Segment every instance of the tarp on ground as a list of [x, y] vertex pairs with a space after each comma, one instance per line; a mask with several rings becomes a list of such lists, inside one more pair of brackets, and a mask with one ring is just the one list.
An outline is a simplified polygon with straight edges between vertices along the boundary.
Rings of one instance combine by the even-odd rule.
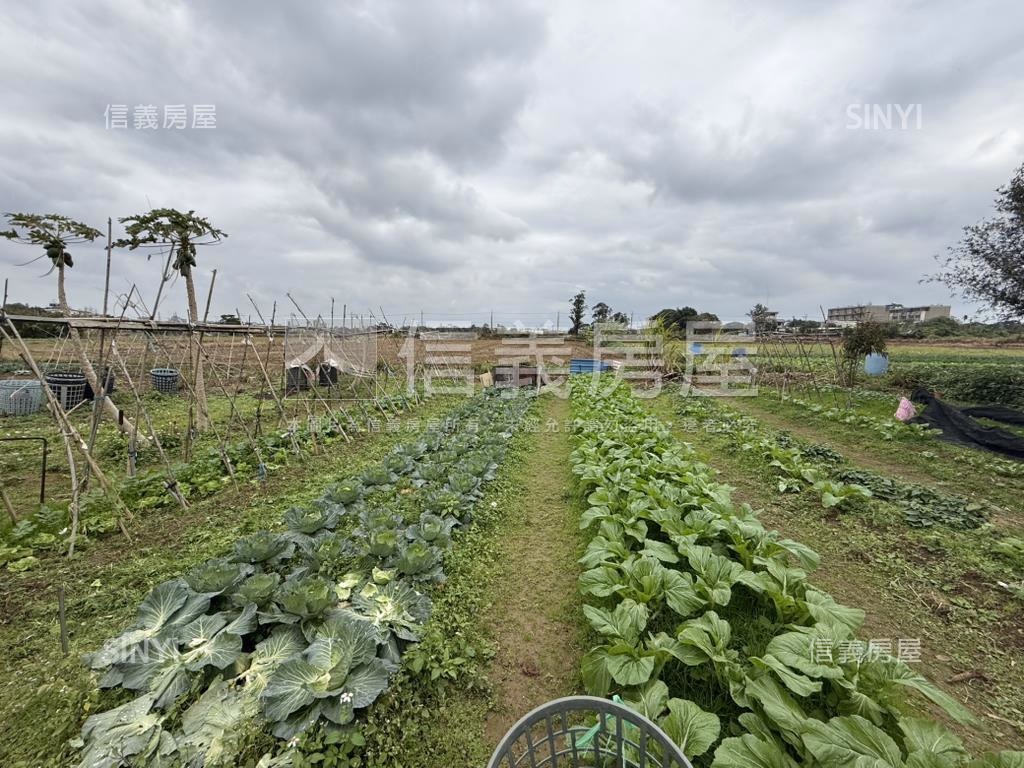
[[1014, 425], [1024, 425], [1024, 413], [999, 405], [978, 406], [961, 409], [947, 403], [926, 390], [918, 389], [912, 395], [912, 400], [925, 406], [913, 422], [926, 424], [941, 431], [940, 438], [948, 442], [964, 446], [983, 449], [1024, 460], [1024, 438], [1007, 430], [983, 425], [975, 419], [982, 418]]

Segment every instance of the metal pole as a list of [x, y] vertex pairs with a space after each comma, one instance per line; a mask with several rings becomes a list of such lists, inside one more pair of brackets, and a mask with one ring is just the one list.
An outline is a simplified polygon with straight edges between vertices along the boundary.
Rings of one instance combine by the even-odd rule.
[[[8, 279], [5, 278], [4, 282], [4, 286], [3, 301], [1, 306], [0, 304], [0, 318], [2, 318], [5, 313], [6, 309], [6, 305], [8, 297]], [[0, 359], [2, 359], [2, 353], [3, 339], [4, 338], [0, 337]]]

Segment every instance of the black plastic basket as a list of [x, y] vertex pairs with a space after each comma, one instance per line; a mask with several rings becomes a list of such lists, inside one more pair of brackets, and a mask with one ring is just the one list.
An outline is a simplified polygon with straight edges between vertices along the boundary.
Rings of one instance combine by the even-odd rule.
[[[105, 383], [103, 383], [105, 394], [108, 396], [114, 393], [116, 389], [116, 381], [114, 372], [109, 366], [104, 368], [103, 372]], [[87, 380], [85, 388], [85, 399], [93, 400], [97, 394]]]
[[69, 371], [55, 371], [45, 375], [45, 380], [63, 410], [70, 411], [84, 400], [87, 381], [85, 375], [79, 372]]
[[169, 368], [155, 368], [150, 370], [150, 375], [153, 386], [156, 391], [162, 394], [172, 395], [177, 393], [178, 389], [180, 374], [177, 369]]
[[558, 699], [538, 707], [518, 721], [506, 734], [488, 762], [488, 768], [584, 768], [693, 768], [673, 741], [652, 721], [624, 705], [598, 697], [576, 696]]
[[318, 384], [322, 387], [328, 387], [337, 385], [339, 378], [339, 369], [331, 363], [324, 362], [319, 365], [317, 370], [318, 376]]

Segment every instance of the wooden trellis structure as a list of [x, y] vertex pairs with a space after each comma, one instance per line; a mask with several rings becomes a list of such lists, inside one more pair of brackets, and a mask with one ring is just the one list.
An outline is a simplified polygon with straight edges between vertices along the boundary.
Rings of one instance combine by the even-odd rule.
[[[295, 435], [298, 424], [308, 424], [314, 452], [319, 449], [318, 424], [328, 424], [348, 441], [353, 431], [367, 429], [376, 421], [392, 418], [410, 402], [404, 394], [397, 405], [380, 381], [393, 374], [389, 363], [380, 356], [377, 342], [391, 331], [383, 323], [365, 328], [336, 328], [306, 319], [276, 323], [276, 303], [268, 323], [253, 301], [260, 323], [222, 323], [152, 319], [134, 287], [117, 302], [113, 315], [30, 316], [7, 313], [0, 305], [0, 342], [23, 358], [25, 370], [38, 380], [64, 443], [72, 482], [70, 553], [79, 527], [79, 499], [93, 478], [115, 502], [121, 530], [130, 537], [126, 524], [132, 515], [96, 458], [95, 448], [108, 385], [120, 391], [118, 420], [134, 425], [127, 435], [127, 476], [138, 472], [142, 445], [149, 448], [150, 467], [164, 473], [166, 489], [184, 509], [189, 503], [176, 478], [176, 466], [190, 459], [196, 439], [196, 366], [201, 366], [207, 392], [215, 397], [219, 418], [210, 420], [208, 442], [213, 444], [232, 483], [236, 478], [229, 452], [233, 443], [244, 443], [256, 454], [261, 467], [267, 463], [260, 446], [261, 435], [274, 432]], [[78, 368], [78, 355], [70, 354], [69, 343], [78, 344], [101, 379], [100, 390], [75, 407], [91, 409], [87, 430], [74, 425], [81, 421], [58, 403], [46, 381], [47, 373]], [[318, 380], [305, 392], [288, 392], [287, 380], [290, 367], [326, 364], [345, 380], [345, 388], [332, 376], [323, 387]], [[170, 440], [155, 424], [153, 409], [180, 401], [187, 413], [180, 439]], [[34, 353], [17, 329], [24, 322], [53, 329], [47, 351]], [[177, 371], [178, 397], [172, 400], [157, 394], [149, 371], [162, 368]]]

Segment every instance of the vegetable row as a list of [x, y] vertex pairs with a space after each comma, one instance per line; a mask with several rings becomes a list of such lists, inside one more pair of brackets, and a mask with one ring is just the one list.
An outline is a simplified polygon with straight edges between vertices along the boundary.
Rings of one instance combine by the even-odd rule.
[[732, 502], [729, 488], [714, 481], [713, 470], [694, 459], [692, 449], [673, 439], [663, 424], [651, 422], [627, 387], [579, 382], [572, 389], [574, 437], [573, 470], [589, 504], [580, 526], [591, 534], [579, 583], [589, 623], [602, 640], [584, 656], [581, 673], [590, 694], [617, 694], [647, 716], [657, 721], [695, 763], [722, 768], [814, 766], [1020, 766], [1024, 754], [1000, 752], [972, 762], [957, 736], [935, 721], [904, 715], [908, 694], [919, 694], [963, 724], [974, 720], [967, 710], [900, 659], [884, 652], [853, 652], [864, 612], [841, 604], [810, 582], [809, 573], [820, 561], [814, 550], [764, 528], [749, 505]]
[[137, 698], [88, 718], [76, 746], [83, 749], [80, 768], [113, 768], [120, 765], [231, 766], [253, 736], [268, 731], [282, 741], [260, 764], [287, 765], [296, 737], [312, 728], [342, 729], [386, 689], [406, 650], [416, 640], [430, 612], [429, 587], [444, 580], [444, 554], [452, 544], [454, 529], [471, 521], [473, 508], [505, 455], [507, 443], [531, 402], [526, 398], [505, 399], [488, 392], [465, 402], [441, 425], [396, 448], [385, 460], [354, 478], [331, 485], [314, 503], [286, 511], [283, 531], [262, 531], [238, 540], [230, 554], [195, 566], [181, 577], [157, 585], [141, 603], [136, 623], [84, 659], [101, 676], [100, 687], [130, 690]]
[[[225, 463], [230, 463], [235, 481], [246, 482], [264, 479], [288, 461], [289, 455], [300, 455], [316, 444], [327, 446], [342, 439], [343, 431], [359, 431], [359, 427], [343, 409], [323, 419], [315, 433], [308, 424], [296, 423], [288, 428], [228, 444], [221, 450], [212, 446], [198, 451], [191, 461], [176, 464], [172, 468], [176, 491], [188, 501], [196, 501], [213, 495], [233, 481]], [[26, 570], [34, 564], [30, 559], [34, 550], [63, 547], [70, 524], [70, 513], [66, 505], [42, 507], [0, 535], [0, 564], [8, 561], [11, 570]], [[178, 503], [170, 490], [167, 469], [149, 469], [117, 482], [117, 493], [131, 511], [137, 513]], [[118, 512], [113, 498], [100, 487], [82, 496], [80, 503], [80, 528], [77, 544], [80, 549], [87, 544], [89, 535], [100, 535], [117, 529]], [[382, 406], [397, 412], [409, 405], [406, 397], [390, 396], [381, 399]]]
[[873, 431], [888, 442], [897, 439], [920, 439], [934, 436], [937, 431], [925, 424], [902, 422], [895, 418], [881, 418], [847, 409], [815, 403], [790, 394], [780, 394], [783, 402], [825, 419], [833, 424], [837, 423], [862, 427]]
[[684, 417], [696, 419], [706, 433], [727, 437], [735, 448], [759, 455], [776, 476], [776, 486], [779, 492], [799, 492], [808, 487], [820, 494], [823, 508], [849, 509], [872, 498], [894, 504], [900, 509], [907, 524], [912, 527], [929, 527], [937, 524], [966, 529], [976, 528], [986, 523], [985, 508], [982, 504], [851, 466], [841, 454], [823, 445], [802, 443], [785, 433], [768, 429], [757, 420], [709, 398], [693, 398], [681, 399], [679, 411]]

